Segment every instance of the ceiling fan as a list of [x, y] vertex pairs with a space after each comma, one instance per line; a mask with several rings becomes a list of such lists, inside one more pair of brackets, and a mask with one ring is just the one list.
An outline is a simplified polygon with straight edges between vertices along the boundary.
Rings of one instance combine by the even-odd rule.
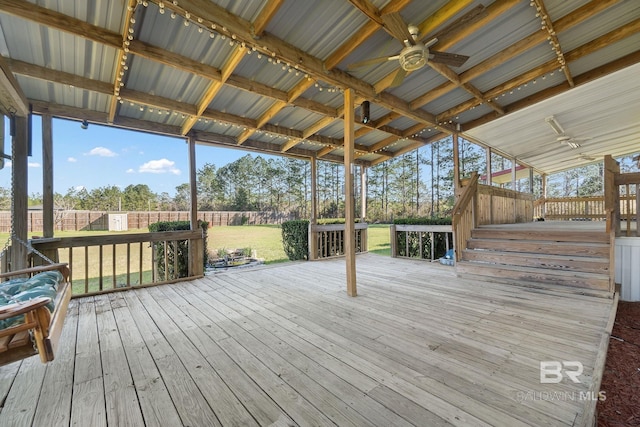
[[592, 138], [580, 138], [574, 137], [567, 135], [562, 127], [559, 123], [554, 116], [550, 116], [544, 119], [557, 135], [556, 141], [565, 144], [571, 148], [576, 149], [581, 146], [580, 142], [585, 141]]
[[468, 56], [431, 50], [429, 48], [439, 41], [436, 37], [425, 43], [422, 43], [419, 38], [419, 28], [413, 25], [407, 25], [399, 13], [394, 12], [388, 14], [382, 15], [381, 18], [384, 23], [385, 27], [393, 36], [404, 44], [404, 48], [397, 55], [373, 58], [351, 64], [346, 68], [350, 70], [370, 65], [397, 60], [401, 69], [398, 70], [390, 87], [394, 87], [400, 85], [408, 72], [414, 71], [423, 67], [429, 62], [441, 63], [447, 65], [458, 67], [464, 64], [469, 58]]

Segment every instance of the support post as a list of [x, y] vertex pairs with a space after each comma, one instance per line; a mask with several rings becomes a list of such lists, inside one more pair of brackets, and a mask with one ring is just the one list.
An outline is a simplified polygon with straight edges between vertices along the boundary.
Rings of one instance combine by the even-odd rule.
[[361, 203], [360, 207], [361, 207], [360, 217], [362, 222], [364, 222], [367, 216], [367, 168], [363, 164], [360, 168], [361, 193]]
[[491, 186], [492, 186], [492, 151], [490, 147], [486, 147], [485, 152], [486, 150], [486, 185]]
[[13, 117], [15, 133], [12, 136], [13, 151], [12, 168], [13, 218], [13, 228], [14, 236], [12, 236], [11, 253], [11, 264], [10, 269], [15, 270], [22, 269], [27, 267], [27, 248], [13, 238], [14, 237], [24, 242], [27, 242], [28, 232], [28, 158], [27, 153], [28, 147], [28, 134], [27, 117]]
[[310, 159], [311, 186], [311, 209], [310, 224], [316, 224], [317, 220], [317, 160], [314, 154]]
[[542, 174], [541, 177], [541, 196], [543, 200], [543, 202], [541, 212], [542, 218], [546, 218], [546, 209], [547, 187], [547, 174]]
[[54, 209], [53, 172], [52, 117], [49, 113], [42, 116], [42, 146], [43, 168], [43, 237], [50, 238], [54, 236]]
[[344, 91], [344, 162], [345, 184], [345, 242], [347, 294], [353, 297], [357, 296], [356, 277], [355, 250], [355, 212], [353, 188], [354, 181], [353, 170], [355, 130], [354, 124], [355, 120], [354, 99], [354, 94], [352, 89], [349, 88]]
[[310, 159], [311, 185], [311, 214], [309, 222], [308, 236], [309, 254], [308, 253], [309, 260], [314, 260], [318, 259], [317, 233], [313, 230], [317, 222], [317, 160], [314, 154]]
[[[197, 188], [196, 167], [195, 138], [189, 135], [188, 141], [190, 190], [190, 230], [198, 230], [199, 228], [197, 217]], [[204, 251], [203, 238], [196, 240], [189, 241], [189, 266], [188, 270], [190, 276], [196, 276], [204, 274], [204, 264], [203, 259]]]
[[452, 135], [453, 141], [453, 172], [454, 188], [458, 190], [461, 186], [460, 180], [459, 159], [459, 143], [458, 132], [454, 132]]
[[532, 167], [529, 167], [529, 193], [533, 194], [534, 192], [534, 187], [533, 183], [534, 177], [534, 171]]
[[[517, 163], [516, 158], [512, 159], [511, 182], [511, 188], [513, 191], [517, 191], [516, 187], [517, 177]], [[517, 200], [514, 198], [512, 202], [513, 219], [513, 223], [517, 223]]]

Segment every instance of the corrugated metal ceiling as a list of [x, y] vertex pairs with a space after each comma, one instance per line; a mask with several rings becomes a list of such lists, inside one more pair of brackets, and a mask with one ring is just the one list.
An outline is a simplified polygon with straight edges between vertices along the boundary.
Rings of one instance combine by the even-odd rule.
[[[593, 142], [580, 147], [590, 156], [606, 155], [594, 140], [607, 138], [610, 154], [637, 151], [638, 124], [620, 122], [635, 108], [629, 92], [639, 89], [613, 76], [608, 86], [598, 85], [595, 79], [640, 62], [640, 1], [543, 0], [552, 22], [580, 22], [558, 33], [562, 53], [571, 55], [568, 67], [577, 87], [570, 89], [563, 71], [544, 65], [558, 60], [546, 39], [540, 18], [528, 1], [504, 0], [409, 1], [399, 12], [404, 22], [419, 25], [453, 10], [446, 19], [430, 26], [425, 41], [437, 34], [440, 40], [431, 48], [470, 56], [465, 64], [439, 71], [429, 66], [410, 73], [398, 87], [389, 87], [387, 76], [399, 68], [396, 60], [349, 70], [347, 65], [378, 56], [397, 54], [404, 45], [381, 27], [384, 17], [379, 14], [394, 4], [384, 0], [369, 1], [371, 18], [354, 6], [363, 3], [338, 0], [284, 0], [272, 11], [267, 0], [213, 0], [207, 6], [194, 0], [133, 2], [132, 20], [128, 20], [127, 2], [120, 0], [78, 2], [71, 0], [9, 0], [0, 5], [0, 51], [14, 71], [24, 93], [40, 107], [49, 105], [58, 115], [81, 120], [83, 109], [92, 119], [126, 119], [128, 127], [139, 121], [139, 129], [154, 129], [153, 124], [162, 124], [159, 131], [180, 134], [194, 128], [203, 141], [231, 144], [235, 137], [244, 148], [279, 152], [285, 144], [293, 156], [315, 155], [324, 145], [302, 139], [297, 146], [288, 134], [343, 138], [343, 123], [335, 112], [343, 109], [342, 89], [354, 85], [358, 104], [364, 99], [371, 101], [371, 122], [358, 131], [357, 145], [371, 147], [389, 139], [388, 151], [396, 151], [420, 142], [407, 132], [425, 138], [448, 135], [458, 123], [467, 135], [546, 172], [586, 163], [585, 157], [558, 145], [545, 127], [539, 125], [540, 115], [555, 111], [567, 129], [595, 136]], [[542, 31], [540, 41], [507, 58], [499, 59], [524, 39]], [[592, 105], [608, 105], [617, 119], [615, 129], [607, 129], [600, 117], [605, 113]], [[265, 11], [273, 12], [265, 22], [265, 34], [253, 34], [255, 22], [261, 22]], [[602, 36], [624, 27], [624, 36], [609, 43]], [[387, 158], [372, 152], [358, 158], [375, 163]], [[122, 102], [112, 102], [119, 93], [118, 74], [123, 77]], [[340, 149], [334, 149], [326, 158], [339, 161]], [[353, 39], [373, 24], [369, 37]], [[269, 128], [269, 132], [247, 128], [247, 123]], [[610, 95], [617, 92], [626, 103], [612, 101]], [[575, 15], [598, 11], [585, 21]], [[485, 9], [474, 19], [468, 14], [480, 7]], [[456, 19], [469, 19], [464, 25], [452, 27]], [[132, 45], [124, 60], [122, 54], [128, 42]], [[77, 84], [69, 84], [70, 76], [78, 76]], [[579, 108], [575, 108], [582, 98], [590, 100]], [[494, 108], [487, 104], [488, 97], [499, 106]], [[206, 109], [204, 116], [189, 116]], [[325, 121], [323, 113], [335, 119]]]

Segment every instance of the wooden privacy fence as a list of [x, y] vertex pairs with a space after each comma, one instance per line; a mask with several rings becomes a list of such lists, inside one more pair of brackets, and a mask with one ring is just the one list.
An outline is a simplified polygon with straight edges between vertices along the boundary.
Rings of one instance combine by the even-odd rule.
[[[345, 255], [345, 224], [327, 224], [323, 225], [313, 224], [309, 224], [309, 260], [323, 259]], [[355, 223], [355, 253], [367, 252], [368, 248], [367, 237], [368, 223]]]
[[423, 259], [433, 261], [442, 257], [449, 250], [453, 243], [453, 233], [452, 226], [448, 225], [415, 225], [393, 224], [390, 229], [391, 256], [395, 257]]
[[[194, 279], [202, 276], [204, 269], [204, 248], [202, 230], [194, 231], [178, 231], [126, 234], [114, 234], [86, 237], [34, 239], [31, 242], [34, 248], [57, 262], [68, 263], [73, 295], [91, 295], [144, 286]], [[35, 254], [32, 258], [32, 263], [43, 263]]]
[[[54, 227], [56, 231], [100, 231], [109, 230], [109, 214], [127, 214], [127, 229], [145, 229], [151, 223], [162, 221], [187, 221], [191, 218], [189, 211], [150, 211], [128, 212], [86, 211], [72, 210], [70, 211], [60, 211], [56, 212], [57, 221]], [[282, 213], [259, 211], [200, 211], [197, 216], [199, 220], [207, 221], [212, 226], [274, 224], [279, 224], [290, 219], [297, 219], [297, 215], [290, 213]], [[43, 211], [28, 211], [27, 223], [29, 232], [43, 232]], [[0, 232], [11, 232], [11, 215], [9, 211], [0, 211]]]

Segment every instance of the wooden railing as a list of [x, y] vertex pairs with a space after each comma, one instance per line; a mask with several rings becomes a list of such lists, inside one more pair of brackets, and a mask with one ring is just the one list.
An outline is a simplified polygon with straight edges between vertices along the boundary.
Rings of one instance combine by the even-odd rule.
[[[607, 216], [607, 212], [605, 208], [605, 196], [592, 196], [588, 197], [540, 198], [534, 202], [534, 217], [549, 220], [599, 220], [604, 221]], [[628, 191], [619, 195], [620, 213], [620, 217], [623, 221], [629, 218], [630, 221], [637, 220], [637, 195], [630, 192], [631, 186], [627, 190], [626, 185], [619, 190], [624, 189]]]
[[457, 200], [452, 212], [452, 224], [456, 257], [456, 261], [459, 261], [474, 228], [481, 225], [522, 223], [533, 221], [533, 196], [528, 193], [523, 193], [503, 188], [478, 184], [478, 173], [473, 173], [471, 178], [462, 182], [457, 192]]
[[415, 225], [393, 224], [390, 228], [391, 257], [395, 257], [423, 259], [433, 261], [444, 256], [453, 244], [453, 230], [451, 225]]
[[456, 262], [460, 261], [464, 249], [466, 249], [467, 242], [471, 236], [471, 232], [477, 225], [477, 218], [474, 214], [477, 209], [478, 195], [478, 173], [473, 173], [470, 179], [461, 188], [455, 205], [452, 212], [452, 228], [454, 235], [455, 259]]
[[[313, 224], [309, 224], [309, 260], [323, 259], [345, 255], [345, 224], [327, 224], [323, 225]], [[368, 223], [355, 223], [355, 249], [356, 253], [366, 252], [368, 250], [367, 237]]]
[[[54, 261], [68, 263], [73, 296], [91, 295], [144, 286], [188, 280], [202, 276], [204, 271], [204, 247], [202, 230], [194, 231], [178, 231], [128, 234], [112, 234], [83, 237], [36, 239], [31, 241], [33, 247]], [[31, 263], [43, 263], [42, 259], [34, 255]]]
[[[620, 173], [619, 165], [610, 155], [606, 155], [604, 161], [604, 184], [606, 220], [607, 231], [615, 232], [615, 236], [619, 236], [623, 235], [621, 223], [624, 222], [624, 236], [640, 236], [638, 224], [640, 223], [640, 199], [637, 197], [640, 192], [640, 172], [632, 173]], [[636, 227], [631, 227], [633, 223]]]
[[529, 222], [533, 221], [533, 195], [516, 191], [488, 185], [478, 184], [477, 220], [476, 225], [502, 224], [507, 224]]

